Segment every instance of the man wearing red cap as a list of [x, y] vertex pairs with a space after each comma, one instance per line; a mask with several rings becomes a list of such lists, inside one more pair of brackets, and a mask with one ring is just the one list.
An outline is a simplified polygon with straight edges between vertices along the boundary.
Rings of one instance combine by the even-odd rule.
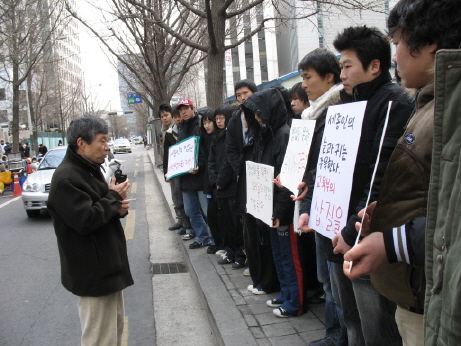
[[[208, 233], [206, 222], [203, 215], [206, 215], [208, 201], [206, 196], [203, 192], [204, 186], [204, 175], [206, 166], [205, 157], [203, 150], [203, 144], [201, 139], [197, 168], [190, 169], [189, 173], [179, 177], [180, 181], [180, 185], [183, 195], [184, 206], [186, 214], [189, 218], [196, 237], [194, 242], [188, 247], [194, 249], [209, 245], [214, 245], [213, 239]], [[178, 137], [178, 142], [192, 136], [201, 136], [201, 126], [199, 117], [196, 112], [192, 101], [183, 97], [177, 104], [175, 108], [179, 111], [182, 120], [178, 126], [179, 130]], [[183, 239], [187, 240], [194, 237], [186, 234]]]

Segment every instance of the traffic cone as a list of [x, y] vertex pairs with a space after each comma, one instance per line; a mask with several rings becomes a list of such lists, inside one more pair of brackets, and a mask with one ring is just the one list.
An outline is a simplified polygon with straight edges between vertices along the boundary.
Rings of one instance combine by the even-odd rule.
[[17, 197], [22, 196], [22, 190], [19, 181], [18, 177], [18, 173], [14, 173], [14, 193], [12, 197]]

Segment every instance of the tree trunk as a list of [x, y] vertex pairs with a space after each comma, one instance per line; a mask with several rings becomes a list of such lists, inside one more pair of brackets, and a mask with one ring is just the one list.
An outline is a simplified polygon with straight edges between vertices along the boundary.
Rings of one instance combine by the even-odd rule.
[[207, 95], [207, 107], [214, 109], [221, 105], [223, 101], [223, 90], [224, 72], [223, 68], [224, 62], [224, 51], [219, 51], [213, 54], [209, 52], [207, 61], [208, 63], [208, 70], [206, 83]]
[[12, 85], [13, 89], [13, 105], [12, 110], [13, 116], [12, 125], [13, 147], [12, 152], [19, 152], [19, 83], [19, 66], [17, 62], [13, 61], [12, 65], [13, 75], [13, 81]]

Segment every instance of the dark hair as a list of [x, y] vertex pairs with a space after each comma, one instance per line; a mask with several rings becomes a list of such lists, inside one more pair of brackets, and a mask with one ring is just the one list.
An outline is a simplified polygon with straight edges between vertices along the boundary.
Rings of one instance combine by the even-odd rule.
[[235, 85], [234, 88], [235, 93], [236, 93], [238, 89], [245, 87], [246, 87], [254, 93], [258, 91], [256, 84], [251, 80], [247, 79], [246, 79], [238, 81]]
[[75, 151], [78, 147], [77, 142], [78, 138], [82, 138], [86, 143], [91, 144], [97, 134], [108, 134], [108, 124], [105, 120], [95, 117], [91, 115], [83, 115], [76, 118], [71, 122], [67, 131], [67, 137], [68, 145]]
[[199, 112], [199, 115], [200, 113], [202, 120], [202, 124], [205, 119], [212, 121], [214, 121], [215, 114], [213, 109], [207, 109]]
[[299, 83], [294, 84], [291, 89], [290, 92], [290, 98], [292, 99], [296, 98], [300, 99], [303, 103], [308, 104], [309, 104], [309, 101], [308, 96], [306, 92], [302, 86], [302, 82], [297, 82]]
[[172, 113], [172, 117], [180, 116], [179, 110], [175, 109], [177, 108], [172, 108], [171, 115]]
[[271, 88], [278, 90], [281, 94], [284, 101], [285, 107], [287, 111], [287, 116], [288, 118], [292, 118], [295, 117], [295, 114], [293, 110], [291, 105], [291, 101], [290, 92], [284, 86], [280, 85], [275, 85]]
[[456, 49], [460, 48], [461, 40], [461, 8], [459, 0], [400, 0], [390, 12], [387, 23], [390, 37], [393, 37], [397, 32], [408, 47], [411, 53], [417, 51], [424, 46], [434, 44], [438, 45], [437, 50], [442, 49]]
[[161, 113], [164, 112], [169, 112], [170, 114], [172, 113], [172, 109], [171, 105], [167, 104], [161, 104], [159, 107], [158, 115], [161, 116]]
[[214, 116], [215, 117], [218, 115], [224, 115], [225, 117], [225, 126], [226, 128], [234, 111], [234, 108], [226, 104], [224, 104], [215, 109]]
[[332, 73], [334, 77], [334, 83], [336, 84], [341, 82], [340, 75], [340, 67], [337, 59], [335, 55], [330, 51], [324, 48], [317, 48], [306, 55], [301, 61], [298, 66], [298, 70], [306, 70], [310, 68], [314, 69], [322, 78], [325, 78], [328, 73]]
[[389, 71], [391, 64], [391, 50], [389, 42], [386, 36], [380, 31], [376, 27], [358, 26], [345, 28], [342, 33], [338, 34], [333, 43], [336, 50], [340, 52], [346, 50], [350, 50], [355, 52], [362, 65], [363, 69], [367, 70], [371, 63], [375, 59], [380, 61], [380, 71]]

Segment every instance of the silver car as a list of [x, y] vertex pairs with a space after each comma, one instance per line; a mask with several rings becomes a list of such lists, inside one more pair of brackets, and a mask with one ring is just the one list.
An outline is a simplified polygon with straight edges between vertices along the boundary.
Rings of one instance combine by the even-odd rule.
[[132, 151], [131, 145], [128, 139], [122, 138], [120, 138], [115, 140], [113, 146], [113, 150], [114, 154], [121, 152], [126, 152], [131, 153]]
[[[58, 146], [48, 151], [40, 163], [36, 172], [29, 174], [22, 187], [22, 199], [28, 217], [37, 217], [42, 209], [46, 209], [46, 204], [50, 188], [52, 177], [56, 169], [62, 161], [67, 151], [67, 146]], [[109, 184], [114, 172], [121, 164], [113, 158], [113, 154], [109, 151], [101, 170], [107, 183]]]

